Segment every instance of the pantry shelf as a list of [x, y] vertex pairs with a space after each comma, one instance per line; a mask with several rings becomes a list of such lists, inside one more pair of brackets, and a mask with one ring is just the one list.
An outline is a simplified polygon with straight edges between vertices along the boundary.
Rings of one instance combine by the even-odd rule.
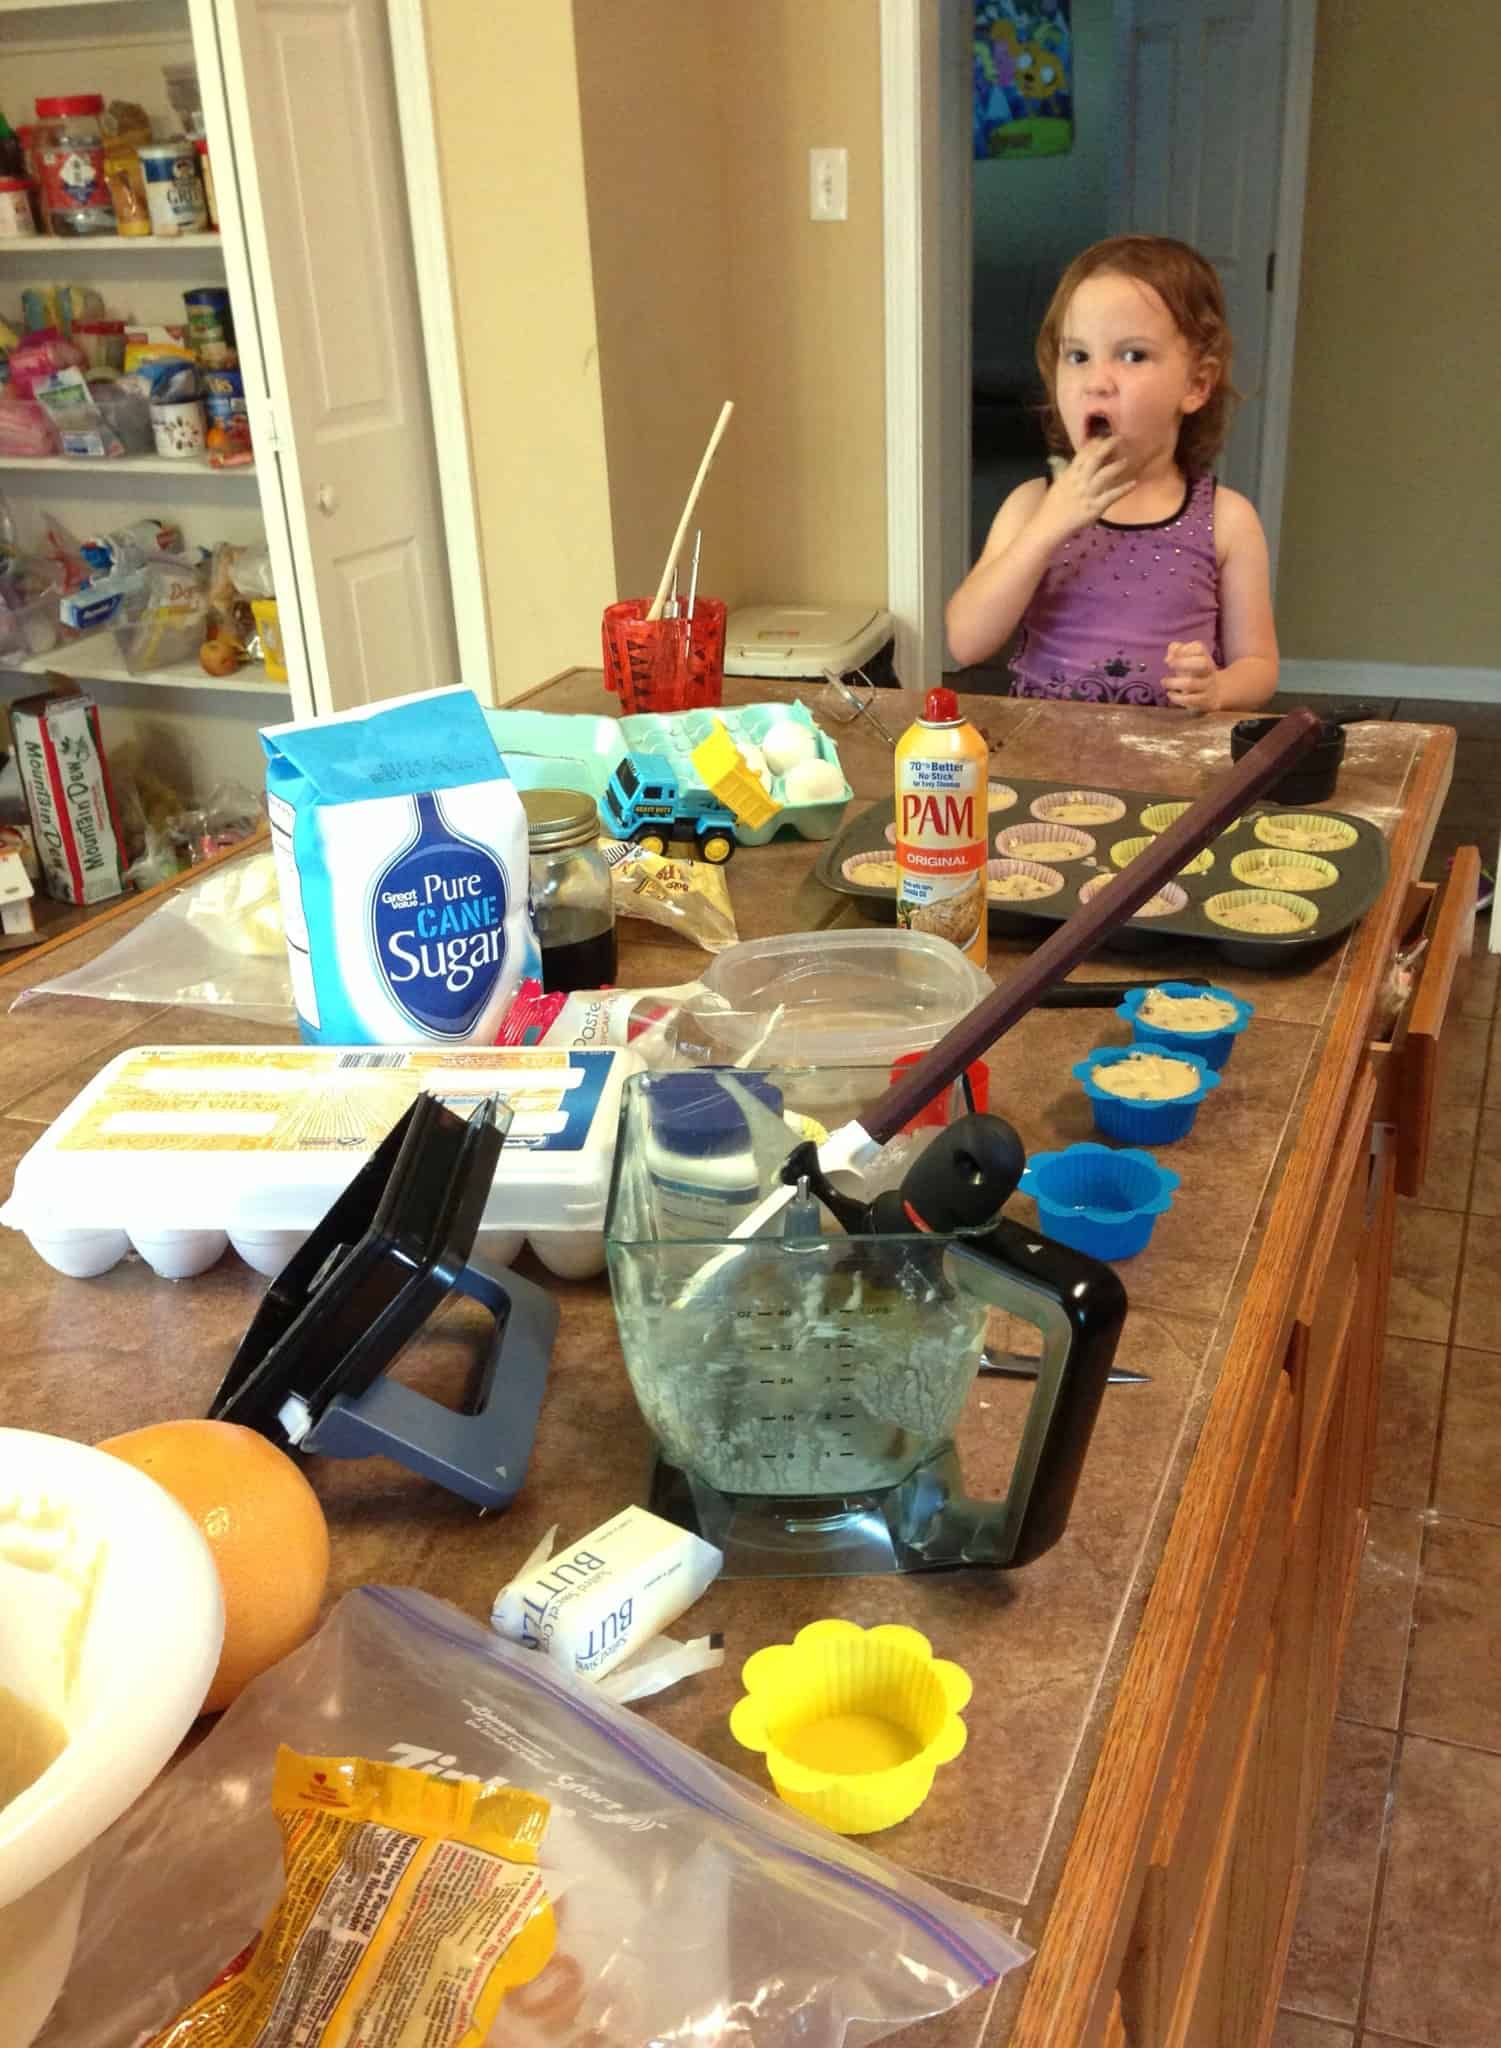
[[171, 477], [179, 481], [187, 478], [223, 481], [256, 477], [253, 464], [217, 469], [205, 461], [182, 460], [151, 454], [94, 459], [57, 456], [43, 458], [0, 456], [0, 469], [67, 474], [92, 480], [121, 475], [149, 475]]
[[114, 682], [160, 688], [191, 689], [201, 692], [227, 692], [284, 699], [289, 686], [267, 681], [258, 664], [225, 678], [209, 677], [195, 658], [157, 670], [134, 673], [124, 663], [115, 634], [106, 631], [40, 654], [13, 660], [0, 653], [0, 670], [16, 673], [38, 674], [56, 670], [80, 682]]
[[208, 250], [222, 253], [223, 244], [219, 233], [203, 232], [176, 236], [90, 236], [77, 238], [33, 235], [0, 240], [0, 260], [30, 258], [38, 268], [50, 268], [56, 259], [82, 255], [90, 258], [126, 253], [139, 256], [184, 253], [201, 255]]

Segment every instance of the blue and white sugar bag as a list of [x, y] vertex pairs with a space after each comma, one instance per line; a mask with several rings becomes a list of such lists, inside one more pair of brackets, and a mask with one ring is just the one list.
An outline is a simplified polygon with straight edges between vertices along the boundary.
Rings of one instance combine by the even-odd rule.
[[529, 914], [527, 827], [521, 802], [472, 690], [456, 686], [310, 721], [266, 728], [267, 797], [294, 996], [302, 1037], [313, 1044], [494, 1043], [500, 1020], [526, 977], [540, 980], [540, 958]]

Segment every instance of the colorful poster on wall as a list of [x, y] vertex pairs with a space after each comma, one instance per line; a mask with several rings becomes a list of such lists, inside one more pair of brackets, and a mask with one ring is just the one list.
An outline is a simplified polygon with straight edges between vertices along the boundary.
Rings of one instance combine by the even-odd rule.
[[1069, 0], [976, 0], [974, 56], [974, 153], [976, 160], [1059, 155], [1073, 148], [1073, 49]]

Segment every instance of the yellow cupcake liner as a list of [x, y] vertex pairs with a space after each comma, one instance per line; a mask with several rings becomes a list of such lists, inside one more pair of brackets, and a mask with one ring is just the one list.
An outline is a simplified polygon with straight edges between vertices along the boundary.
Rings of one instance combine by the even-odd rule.
[[730, 1714], [730, 1733], [742, 1747], [765, 1754], [772, 1782], [784, 1802], [844, 1835], [867, 1834], [896, 1824], [914, 1813], [930, 1793], [937, 1768], [961, 1753], [968, 1735], [960, 1714], [972, 1695], [972, 1680], [958, 1664], [934, 1657], [929, 1640], [916, 1630], [891, 1623], [866, 1629], [845, 1620], [824, 1619], [801, 1628], [791, 1644], [772, 1645], [754, 1653], [741, 1670], [745, 1693]]
[[[1155, 844], [1155, 834], [1120, 839], [1110, 849], [1111, 862], [1118, 868], [1123, 868]], [[1178, 871], [1181, 876], [1208, 872], [1214, 865], [1214, 852], [1206, 847]]]
[[1033, 820], [1003, 828], [995, 836], [996, 851], [1004, 856], [1025, 861], [1034, 857], [1027, 850], [1029, 844], [1052, 844], [1068, 846], [1069, 852], [1050, 856], [1050, 860], [1069, 861], [1084, 859], [1093, 854], [1096, 846], [1095, 838], [1082, 828]]
[[1180, 817], [1191, 807], [1188, 801], [1159, 802], [1149, 806], [1142, 811], [1140, 821], [1148, 833], [1155, 835], [1159, 834]]
[[[1264, 845], [1295, 851], [1315, 851], [1326, 854], [1355, 845], [1359, 835], [1354, 825], [1343, 819], [1317, 814], [1262, 814], [1255, 820], [1254, 837]], [[1313, 848], [1306, 848], [1289, 841], [1288, 833], [1313, 837], [1318, 842]]]
[[1292, 937], [1293, 933], [1275, 933], [1246, 931], [1232, 923], [1227, 915], [1239, 905], [1275, 903], [1297, 915], [1300, 930], [1306, 931], [1314, 925], [1319, 915], [1318, 906], [1304, 897], [1281, 891], [1247, 888], [1221, 892], [1207, 900], [1203, 907], [1208, 918], [1225, 929], [1238, 932], [1247, 938]]
[[[1167, 882], [1144, 904], [1133, 913], [1132, 920], [1177, 914], [1186, 908], [1189, 900], [1187, 893], [1177, 882]], [[1100, 874], [1085, 884], [1079, 892], [1080, 904], [1085, 903], [1118, 878], [1108, 874]]]
[[1250, 887], [1277, 889], [1280, 885], [1274, 878], [1278, 870], [1300, 868], [1317, 874], [1318, 881], [1299, 883], [1299, 891], [1321, 890], [1335, 884], [1339, 878], [1339, 869], [1335, 864], [1316, 854], [1299, 850], [1264, 847], [1241, 852], [1232, 858], [1230, 865], [1234, 878]]
[[1056, 819], [1055, 812], [1060, 807], [1075, 803], [1085, 803], [1106, 808], [1107, 815], [1097, 821], [1092, 821], [1090, 829], [1097, 823], [1103, 824], [1116, 822], [1126, 814], [1125, 801], [1111, 792], [1079, 789], [1058, 789], [1037, 798], [1029, 806], [1032, 817], [1047, 822], [1067, 823], [1069, 821]]

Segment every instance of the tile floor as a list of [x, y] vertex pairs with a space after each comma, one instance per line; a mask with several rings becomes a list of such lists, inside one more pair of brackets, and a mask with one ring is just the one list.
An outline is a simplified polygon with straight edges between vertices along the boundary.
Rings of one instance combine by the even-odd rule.
[[[1319, 1825], [1287, 1970], [1274, 2048], [1501, 2048], [1501, 1021], [1501, 956], [1489, 954], [1483, 919], [1469, 988], [1449, 1042], [1435, 1155], [1421, 1201], [1403, 1204], [1398, 1227], [1373, 1510]], [[1454, 725], [1459, 735], [1455, 776], [1426, 869], [1437, 880], [1455, 846], [1474, 842], [1492, 868], [1501, 826], [1501, 707], [1371, 699], [1372, 715]], [[1004, 691], [1004, 671], [968, 671], [960, 687]], [[1350, 700], [1301, 698], [1318, 710], [1349, 708]]]

